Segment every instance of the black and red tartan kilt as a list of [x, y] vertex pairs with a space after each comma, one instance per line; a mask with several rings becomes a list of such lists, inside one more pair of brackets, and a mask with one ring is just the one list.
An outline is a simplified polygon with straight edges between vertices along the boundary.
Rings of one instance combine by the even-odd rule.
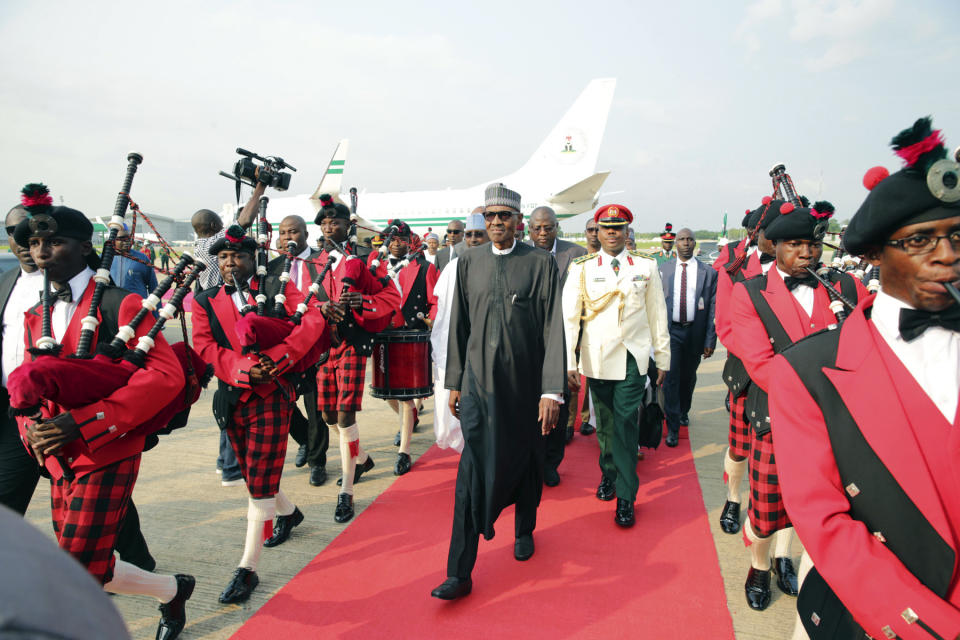
[[81, 476], [71, 483], [63, 479], [51, 480], [51, 513], [53, 526], [59, 546], [84, 565], [94, 578], [105, 584], [112, 580], [115, 561], [113, 553], [116, 539], [133, 491], [139, 468], [141, 455], [137, 454]]
[[328, 360], [321, 366], [318, 376], [318, 410], [322, 412], [357, 411], [361, 410], [366, 370], [367, 357], [359, 355], [354, 347], [343, 341], [340, 345], [331, 348]]
[[[226, 430], [237, 459], [241, 473], [251, 497], [257, 499], [273, 497], [278, 493], [285, 456], [293, 404], [279, 390], [275, 390], [265, 398], [253, 393], [248, 400], [237, 405]], [[283, 380], [287, 392], [291, 398], [295, 397], [292, 385]]]
[[761, 436], [754, 433], [751, 444], [752, 452], [749, 481], [750, 491], [749, 517], [753, 530], [761, 537], [766, 537], [781, 529], [792, 526], [787, 515], [780, 490], [771, 431]]
[[728, 437], [730, 454], [740, 458], [745, 458], [750, 455], [752, 434], [748, 423], [746, 419], [744, 406], [747, 394], [742, 394], [736, 398], [730, 391], [730, 413]]

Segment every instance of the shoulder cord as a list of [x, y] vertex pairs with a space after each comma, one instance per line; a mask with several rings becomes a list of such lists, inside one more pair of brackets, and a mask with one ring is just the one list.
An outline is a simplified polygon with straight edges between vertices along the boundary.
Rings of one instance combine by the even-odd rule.
[[618, 309], [618, 323], [622, 321], [622, 316], [625, 303], [624, 300], [625, 296], [623, 292], [618, 288], [595, 299], [590, 298], [587, 293], [586, 286], [586, 278], [585, 269], [581, 269], [580, 282], [580, 297], [583, 302], [584, 308], [584, 312], [581, 317], [581, 321], [589, 321], [595, 317], [608, 306], [615, 299], [619, 300]]

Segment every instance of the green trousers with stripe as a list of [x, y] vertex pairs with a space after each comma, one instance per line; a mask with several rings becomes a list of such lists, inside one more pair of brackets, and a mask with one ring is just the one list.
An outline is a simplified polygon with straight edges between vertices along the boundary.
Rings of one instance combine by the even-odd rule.
[[634, 357], [628, 352], [625, 380], [607, 380], [588, 378], [596, 415], [596, 432], [601, 452], [599, 462], [603, 477], [614, 481], [617, 497], [635, 502], [640, 480], [636, 471], [639, 434], [638, 411], [641, 405], [647, 376], [640, 374]]

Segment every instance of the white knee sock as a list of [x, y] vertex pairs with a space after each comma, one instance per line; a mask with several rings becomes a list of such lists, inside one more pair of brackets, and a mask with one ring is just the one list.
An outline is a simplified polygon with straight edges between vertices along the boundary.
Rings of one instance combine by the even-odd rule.
[[402, 420], [401, 427], [401, 441], [398, 452], [409, 454], [410, 450], [410, 443], [413, 431], [414, 421], [414, 405], [413, 401], [400, 401], [400, 408]]
[[167, 603], [175, 597], [177, 592], [177, 583], [174, 576], [158, 574], [146, 571], [132, 564], [122, 561], [117, 557], [115, 563], [113, 579], [104, 585], [104, 590], [113, 593], [131, 595], [150, 595], [162, 603]]
[[744, 534], [751, 543], [750, 547], [751, 553], [751, 567], [761, 570], [770, 570], [770, 548], [773, 537], [761, 538], [755, 533], [748, 517], [744, 525]]
[[282, 516], [287, 516], [292, 514], [295, 510], [295, 506], [287, 497], [282, 490], [278, 490], [276, 497], [276, 514]]
[[724, 470], [727, 476], [727, 500], [731, 502], [741, 503], [741, 496], [740, 487], [747, 468], [747, 460], [735, 461], [729, 457], [729, 447], [724, 454]]
[[343, 472], [340, 493], [345, 493], [353, 496], [353, 482], [356, 465], [358, 461], [359, 445], [359, 430], [358, 425], [354, 424], [347, 427], [339, 427], [339, 442]]
[[243, 554], [238, 565], [255, 571], [263, 548], [263, 541], [272, 534], [272, 521], [276, 514], [276, 497], [258, 499], [249, 498], [246, 536]]
[[791, 558], [791, 544], [793, 536], [793, 526], [777, 531], [775, 535], [775, 546], [774, 557], [779, 558]]

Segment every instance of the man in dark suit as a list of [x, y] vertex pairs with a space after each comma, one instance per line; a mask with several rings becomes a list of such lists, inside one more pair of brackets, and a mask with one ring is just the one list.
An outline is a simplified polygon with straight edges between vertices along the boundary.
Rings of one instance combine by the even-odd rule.
[[[303, 373], [298, 386], [298, 394], [304, 397], [306, 418], [295, 405], [292, 410], [290, 434], [299, 446], [295, 461], [297, 468], [308, 464], [311, 472], [309, 481], [312, 486], [322, 486], [328, 477], [325, 469], [327, 452], [329, 447], [329, 429], [317, 410], [317, 367], [311, 367]], [[277, 249], [285, 252], [290, 241], [296, 243], [288, 286], [295, 286], [306, 298], [311, 284], [318, 274], [316, 262], [319, 258], [320, 251], [311, 249], [307, 241], [308, 235], [305, 219], [292, 214], [281, 221], [278, 228]], [[268, 275], [279, 277], [283, 269], [285, 256], [281, 255], [268, 263]], [[267, 546], [273, 546], [272, 539], [267, 541]]]
[[[577, 244], [558, 239], [557, 235], [559, 228], [558, 220], [553, 209], [545, 206], [536, 208], [531, 214], [529, 227], [531, 244], [553, 254], [559, 270], [561, 291], [565, 283], [570, 263], [576, 258], [587, 254], [586, 250]], [[546, 453], [544, 473], [544, 483], [548, 486], [556, 486], [561, 481], [557, 470], [563, 458], [568, 429], [572, 433], [572, 424], [565, 429], [554, 428], [547, 437]], [[564, 397], [565, 402], [561, 406], [557, 425], [567, 425], [571, 414], [569, 409], [570, 393]]]
[[689, 412], [696, 380], [696, 373], [700, 360], [712, 356], [716, 345], [716, 334], [714, 321], [717, 281], [717, 272], [709, 265], [694, 257], [696, 241], [691, 230], [684, 227], [676, 236], [676, 255], [662, 263], [659, 268], [664, 290], [671, 338], [671, 362], [664, 389], [667, 429], [666, 445], [670, 447], [677, 447], [679, 427], [689, 425]]
[[[452, 260], [460, 255], [467, 246], [463, 244], [465, 227], [463, 220], [452, 220], [447, 224], [446, 235], [446, 244], [437, 251], [435, 265], [441, 272]], [[476, 207], [471, 214], [483, 213], [483, 207]]]

